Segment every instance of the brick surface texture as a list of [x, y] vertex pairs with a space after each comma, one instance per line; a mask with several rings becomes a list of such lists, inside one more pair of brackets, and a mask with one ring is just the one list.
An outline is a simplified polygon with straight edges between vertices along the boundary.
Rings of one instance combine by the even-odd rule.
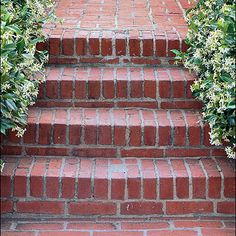
[[186, 51], [188, 47], [185, 42], [188, 27], [182, 14], [191, 6], [187, 0], [59, 0], [55, 0], [55, 13], [63, 22], [53, 22], [44, 25], [43, 32], [48, 40], [37, 45], [38, 50], [49, 50], [49, 62], [45, 69], [46, 81], [40, 85], [38, 97], [34, 105], [29, 108], [28, 120], [24, 137], [16, 138], [16, 132], [10, 131], [5, 136], [1, 135], [1, 152], [5, 165], [1, 178], [1, 212], [2, 216], [1, 235], [6, 236], [121, 236], [228, 236], [235, 235], [234, 217], [235, 213], [235, 169], [233, 160], [227, 159], [223, 146], [212, 146], [209, 141], [210, 126], [204, 123], [201, 113], [202, 104], [194, 98], [190, 87], [198, 77], [182, 67], [174, 65], [174, 55], [172, 49]]

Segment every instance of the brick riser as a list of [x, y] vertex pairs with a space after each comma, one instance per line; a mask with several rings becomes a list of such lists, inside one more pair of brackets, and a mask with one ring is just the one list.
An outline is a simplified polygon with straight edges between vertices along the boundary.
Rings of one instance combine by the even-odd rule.
[[7, 163], [1, 178], [2, 213], [13, 216], [24, 214], [24, 216], [42, 214], [46, 216], [76, 217], [81, 216], [112, 216], [116, 217], [146, 215], [164, 216], [187, 215], [205, 215], [209, 216], [226, 215], [231, 215], [235, 213], [235, 187], [234, 170], [230, 163], [225, 158], [204, 158], [200, 160], [194, 159], [166, 159], [95, 159], [63, 158], [58, 159], [32, 158], [28, 157], [16, 160], [12, 158], [6, 159]]
[[193, 82], [195, 78], [185, 70], [180, 68], [104, 68], [80, 68], [50, 67], [47, 71], [46, 83], [42, 84], [40, 88], [38, 99], [35, 106], [40, 107], [136, 107], [162, 109], [198, 109], [202, 107], [201, 103], [193, 98], [191, 93], [190, 86]]
[[92, 109], [94, 108], [80, 109], [48, 109], [32, 108], [29, 113], [27, 130], [23, 138], [19, 139], [11, 132], [7, 139], [3, 144], [2, 154], [6, 155], [67, 156], [92, 157], [189, 157], [212, 156], [222, 156], [226, 154], [221, 147], [212, 147], [209, 143], [208, 126], [202, 125], [199, 112], [184, 110], [158, 110], [114, 109]]
[[90, 31], [72, 29], [68, 30], [58, 29], [45, 29], [45, 33], [48, 38], [47, 42], [38, 44], [38, 49], [43, 50], [47, 49], [50, 55], [49, 62], [51, 64], [85, 64], [89, 63], [102, 64], [134, 64], [147, 65], [145, 64], [154, 65], [170, 65], [174, 63], [173, 57], [176, 56], [170, 51], [173, 49], [177, 49], [183, 51], [187, 51], [187, 46], [181, 37], [175, 32], [166, 33], [161, 33], [153, 31], [138, 31], [134, 30], [125, 32], [119, 31]]

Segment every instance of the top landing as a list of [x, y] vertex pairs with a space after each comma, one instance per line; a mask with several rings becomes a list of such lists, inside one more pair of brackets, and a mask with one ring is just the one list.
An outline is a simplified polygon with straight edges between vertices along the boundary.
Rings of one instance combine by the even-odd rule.
[[169, 32], [178, 33], [182, 36], [187, 33], [187, 26], [183, 16], [183, 9], [190, 6], [189, 5], [187, 0], [125, 0], [60, 0], [56, 0], [56, 8], [55, 12], [58, 17], [64, 19], [63, 23], [46, 25], [46, 28], [53, 28], [67, 30], [75, 29], [86, 30], [93, 30], [127, 31], [137, 30], [148, 31]]

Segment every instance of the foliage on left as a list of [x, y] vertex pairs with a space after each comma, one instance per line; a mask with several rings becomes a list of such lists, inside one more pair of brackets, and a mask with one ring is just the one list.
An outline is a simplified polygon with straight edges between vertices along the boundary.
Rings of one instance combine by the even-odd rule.
[[44, 23], [51, 21], [55, 18], [53, 14], [53, 4], [52, 0], [1, 0], [1, 74], [0, 78], [1, 88], [0, 92], [1, 120], [1, 133], [6, 135], [6, 131], [10, 129], [16, 132], [17, 136], [22, 136], [24, 132], [27, 119], [27, 114], [29, 105], [32, 105], [37, 97], [39, 84], [45, 80], [44, 65], [47, 61], [47, 52], [37, 50], [36, 45], [45, 40], [42, 28]]

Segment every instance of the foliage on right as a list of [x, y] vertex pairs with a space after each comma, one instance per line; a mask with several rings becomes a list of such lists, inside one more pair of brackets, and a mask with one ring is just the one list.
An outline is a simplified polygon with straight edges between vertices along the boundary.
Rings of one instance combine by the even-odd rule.
[[181, 60], [186, 68], [196, 73], [198, 78], [192, 86], [191, 89], [194, 95], [204, 104], [203, 111], [204, 120], [208, 122], [211, 129], [210, 134], [211, 144], [220, 145], [224, 142], [226, 145], [226, 150], [228, 157], [235, 158], [236, 140], [236, 105], [235, 96], [236, 92], [235, 79], [235, 53], [236, 49], [235, 34], [235, 15], [236, 6], [234, 0], [200, 0], [195, 6], [187, 11], [185, 16], [189, 27], [186, 42], [190, 47], [185, 54], [174, 49], [173, 51], [176, 55], [176, 60]]

